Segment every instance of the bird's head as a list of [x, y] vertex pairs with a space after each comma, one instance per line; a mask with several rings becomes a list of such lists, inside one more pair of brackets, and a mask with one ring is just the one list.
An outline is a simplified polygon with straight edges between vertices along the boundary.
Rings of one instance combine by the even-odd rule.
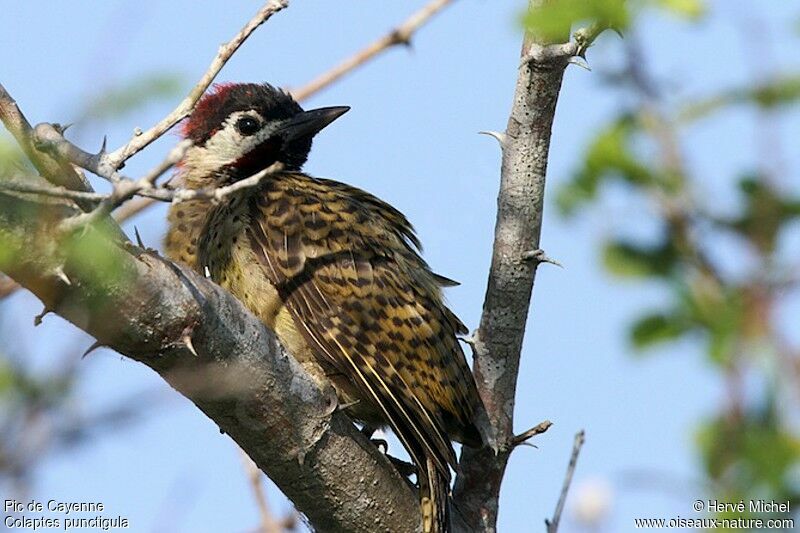
[[183, 161], [183, 169], [189, 186], [211, 186], [234, 182], [252, 175], [276, 162], [282, 162], [287, 170], [299, 170], [308, 157], [313, 137], [322, 129], [347, 111], [350, 107], [330, 107], [304, 111], [289, 94], [268, 84], [235, 83], [217, 85], [201, 99], [183, 127], [183, 135], [194, 142]]

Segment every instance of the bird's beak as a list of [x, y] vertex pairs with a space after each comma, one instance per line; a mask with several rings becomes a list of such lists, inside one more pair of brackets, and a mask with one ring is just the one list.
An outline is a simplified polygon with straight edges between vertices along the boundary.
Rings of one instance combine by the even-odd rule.
[[308, 137], [312, 137], [336, 119], [351, 109], [347, 106], [335, 106], [315, 109], [301, 112], [290, 119], [281, 129], [281, 133], [286, 141], [290, 141], [299, 138]]

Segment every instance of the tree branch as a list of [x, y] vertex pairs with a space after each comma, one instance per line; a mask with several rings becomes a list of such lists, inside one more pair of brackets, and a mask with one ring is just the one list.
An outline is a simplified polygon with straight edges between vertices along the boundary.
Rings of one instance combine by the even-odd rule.
[[[475, 377], [497, 439], [498, 451], [463, 448], [454, 490], [454, 501], [459, 528], [464, 531], [496, 531], [500, 487], [510, 453], [514, 449], [513, 414], [520, 357], [536, 270], [541, 261], [531, 261], [531, 251], [539, 251], [546, 172], [553, 120], [564, 71], [572, 57], [583, 53], [601, 31], [601, 26], [577, 31], [574, 40], [563, 45], [544, 42], [529, 33], [525, 34], [513, 104], [505, 133], [494, 135], [500, 142], [502, 151], [501, 176], [492, 260], [480, 324], [473, 337]], [[533, 0], [530, 5], [534, 9], [546, 0]], [[567, 38], [570, 28], [565, 27], [562, 34]], [[539, 257], [547, 257], [540, 250]]]
[[261, 520], [259, 529], [260, 533], [281, 533], [286, 529], [292, 529], [296, 521], [294, 514], [290, 514], [279, 520], [275, 518], [270, 510], [262, 482], [263, 473], [244, 451], [240, 449], [247, 476], [253, 492], [259, 512]]
[[183, 101], [167, 116], [145, 132], [134, 136], [127, 144], [112, 152], [107, 154], [101, 152], [98, 164], [101, 176], [115, 172], [124, 162], [154, 141], [188, 115], [230, 58], [253, 32], [273, 15], [288, 6], [288, 0], [269, 0], [245, 25], [228, 43], [222, 45], [205, 73]]
[[67, 162], [54, 158], [37, 150], [33, 143], [32, 127], [11, 96], [2, 84], [0, 84], [0, 120], [10, 132], [31, 162], [42, 176], [55, 185], [78, 191], [91, 191], [91, 188], [85, 178], [74, 170]]
[[315, 94], [324, 88], [332, 84], [345, 75], [359, 67], [381, 53], [397, 45], [410, 45], [413, 34], [432, 17], [452, 2], [454, 0], [433, 0], [392, 30], [342, 62], [298, 89], [289, 91], [296, 100], [304, 100]]
[[585, 432], [582, 430], [575, 435], [573, 447], [559, 498], [556, 505], [552, 519], [545, 521], [547, 533], [557, 533], [561, 517], [577, 463], [578, 456], [585, 441]]
[[[414, 531], [419, 513], [416, 497], [385, 456], [338, 410], [334, 391], [315, 382], [292, 357], [286, 355], [271, 332], [229, 293], [193, 272], [130, 245], [121, 246], [90, 225], [84, 234], [58, 240], [57, 226], [80, 211], [66, 205], [42, 205], [0, 191], [0, 241], [9, 253], [0, 268], [43, 301], [46, 309], [55, 312], [116, 351], [149, 366], [194, 403], [238, 443], [320, 531]], [[85, 260], [88, 245], [93, 257], [102, 257], [105, 269]]]
[[[301, 87], [290, 92], [299, 103], [334, 83], [342, 77], [373, 59], [381, 53], [399, 44], [409, 44], [414, 33], [437, 13], [454, 0], [435, 0], [424, 7], [383, 37], [372, 43], [338, 65]], [[121, 205], [114, 213], [115, 219], [120, 223], [133, 217], [155, 204], [159, 200], [150, 198], [139, 198]]]
[[[328, 383], [316, 383], [292, 357], [286, 355], [271, 332], [227, 292], [197, 274], [108, 235], [106, 224], [88, 224], [83, 232], [68, 234], [58, 231], [63, 223], [82, 214], [66, 202], [52, 203], [0, 190], [0, 241], [5, 252], [0, 269], [41, 299], [47, 312], [55, 312], [96, 338], [99, 345], [107, 346], [154, 369], [177, 390], [192, 401], [239, 444], [319, 531], [415, 531], [418, 521], [418, 504], [414, 493], [384, 455], [368, 440], [337, 407], [336, 396]], [[117, 173], [118, 166], [174, 124], [193, 95], [200, 96], [224, 62], [257, 25], [286, 4], [272, 1], [220, 53], [208, 74], [178, 109], [148, 132], [111, 155], [101, 151], [96, 160], [82, 160], [86, 152], [63, 153], [97, 169], [99, 175], [125, 184]], [[63, 173], [82, 177], [69, 163], [35, 149], [32, 129], [7, 92], [0, 86], [0, 116], [46, 178], [75, 194], [74, 201], [98, 203], [90, 187], [64, 178]], [[56, 148], [77, 150], [56, 129]], [[163, 165], [142, 179], [153, 184]], [[103, 258], [101, 265], [87, 260], [87, 256]]]

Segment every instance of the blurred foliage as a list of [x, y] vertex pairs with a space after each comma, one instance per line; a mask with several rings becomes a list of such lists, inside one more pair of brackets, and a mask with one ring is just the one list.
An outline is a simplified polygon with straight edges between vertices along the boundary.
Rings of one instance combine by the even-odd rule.
[[[629, 282], [657, 284], [667, 292], [663, 304], [636, 317], [629, 328], [629, 342], [638, 354], [655, 347], [688, 340], [700, 343], [702, 354], [724, 384], [725, 397], [718, 411], [698, 425], [697, 444], [703, 470], [717, 500], [731, 502], [758, 498], [790, 503], [794, 513], [800, 506], [800, 429], [798, 425], [800, 378], [800, 347], [789, 344], [778, 320], [778, 310], [800, 291], [800, 260], [781, 248], [786, 231], [796, 231], [800, 210], [800, 191], [787, 176], [772, 176], [768, 164], [754, 164], [758, 171], [743, 167], [726, 182], [738, 200], [732, 208], [719, 212], [721, 193], [696, 194], [710, 185], [691, 173], [692, 150], [700, 147], [680, 144], [684, 128], [745, 108], [754, 115], [783, 113], [800, 103], [800, 73], [785, 74], [744, 86], [711, 91], [709, 96], [686, 102], [664, 101], [661, 90], [648, 74], [645, 56], [627, 38], [625, 68], [606, 77], [625, 96], [623, 109], [593, 136], [569, 180], [556, 191], [556, 203], [564, 217], [573, 217], [602, 202], [603, 193], [612, 188], [617, 195], [628, 195], [648, 209], [649, 238], [630, 230], [631, 218], [626, 215], [623, 227], [614, 228], [602, 246], [602, 264], [611, 275]], [[596, 20], [634, 30], [636, 10], [656, 6], [694, 18], [703, 13], [703, 5], [696, 2], [585, 2], [557, 0], [547, 3], [536, 18], [527, 16], [528, 26], [552, 38], [562, 38], [546, 32], [565, 25]], [[726, 265], [718, 253], [721, 242], [735, 251], [737, 267]], [[702, 149], [707, 152], [717, 147], [706, 144]]]
[[[38, 360], [48, 361], [48, 372], [34, 366], [35, 354], [27, 353], [24, 342], [9, 339], [14, 334], [4, 327], [14, 315], [17, 297], [22, 297], [22, 291], [12, 292], [15, 297], [0, 295], [0, 485], [9, 496], [23, 498], [35, 479], [36, 468], [42, 465], [46, 457], [84, 444], [97, 432], [127, 425], [140, 415], [143, 407], [154, 402], [142, 402], [140, 398], [129, 399], [111, 407], [92, 406], [90, 417], [83, 412], [87, 408], [76, 393], [81, 384], [80, 355], [75, 336], [64, 339], [53, 339], [49, 343], [53, 352]], [[147, 74], [122, 86], [106, 89], [85, 98], [90, 104], [77, 114], [76, 121], [82, 126], [95, 124], [101, 120], [114, 120], [158, 99], [174, 97], [181, 90], [181, 81], [172, 74]], [[115, 261], [114, 256], [104, 253], [102, 228], [96, 228], [68, 236], [63, 243], [63, 253], [71, 257], [76, 268], [89, 270], [98, 286], [87, 291], [86, 305], [104, 305], [103, 290], [111, 284], [124, 283], [125, 272]], [[11, 137], [0, 134], [0, 180], [10, 176], [41, 180]], [[0, 235], [0, 271], [17, 259], [12, 251], [20, 247], [20, 242], [9, 242], [7, 236]], [[31, 202], [20, 202], [2, 214], [9, 216], [45, 216], [53, 212], [46, 198], [39, 213], [17, 212], [22, 209], [31, 209]], [[0, 280], [7, 284], [7, 279], [0, 274]]]
[[155, 72], [144, 75], [137, 79], [128, 81], [125, 85], [121, 86], [106, 88], [93, 97], [87, 99], [89, 104], [80, 115], [79, 120], [99, 121], [119, 118], [144, 106], [163, 99], [171, 99], [179, 95], [184, 87], [183, 77], [167, 72]]
[[684, 109], [680, 111], [679, 118], [685, 122], [693, 121], [706, 118], [711, 114], [719, 111], [726, 110], [735, 105], [754, 105], [764, 109], [774, 109], [784, 105], [793, 105], [800, 97], [800, 75], [792, 75], [778, 78], [767, 83], [752, 87], [734, 88], [722, 91], [708, 98], [688, 103]]
[[561, 41], [566, 40], [565, 30], [578, 24], [596, 22], [621, 32], [625, 31], [640, 10], [648, 8], [656, 8], [684, 18], [697, 19], [705, 15], [706, 7], [704, 0], [550, 0], [527, 12], [523, 18], [524, 26], [544, 39], [552, 41]]
[[[784, 420], [779, 416], [780, 410], [771, 400], [762, 406], [752, 406], [746, 413], [727, 413], [707, 421], [702, 425], [698, 435], [698, 441], [704, 466], [710, 478], [719, 489], [725, 501], [737, 501], [743, 497], [764, 499], [790, 503], [790, 508], [795, 509], [800, 505], [800, 496], [797, 485], [797, 462], [800, 455], [800, 439], [795, 433], [788, 431]], [[776, 513], [769, 513], [769, 518], [779, 518]]]
[[32, 166], [26, 158], [23, 152], [10, 136], [4, 134], [0, 136], [0, 180], [4, 177], [18, 172], [29, 173]]
[[72, 418], [68, 413], [75, 382], [74, 368], [70, 369], [65, 368], [49, 375], [29, 370], [21, 357], [11, 358], [6, 352], [0, 352], [0, 479], [10, 484], [15, 493], [24, 493], [30, 480], [33, 469], [50, 446], [55, 425], [68, 423]]

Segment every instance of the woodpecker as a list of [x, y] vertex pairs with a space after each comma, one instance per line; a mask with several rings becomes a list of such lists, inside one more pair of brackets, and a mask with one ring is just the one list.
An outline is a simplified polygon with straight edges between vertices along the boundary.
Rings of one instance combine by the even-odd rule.
[[187, 188], [212, 188], [228, 185], [279, 162], [283, 170], [269, 175], [257, 186], [241, 190], [214, 204], [198, 200], [172, 205], [165, 245], [168, 256], [206, 274], [237, 297], [276, 334], [283, 344], [317, 381], [331, 383], [349, 415], [368, 429], [391, 426], [416, 466], [423, 532], [449, 531], [450, 469], [458, 466], [451, 440], [479, 448], [488, 440], [478, 429], [478, 415], [484, 411], [471, 371], [456, 336], [468, 330], [443, 302], [442, 287], [456, 283], [434, 273], [420, 255], [421, 247], [412, 225], [400, 211], [367, 192], [341, 182], [311, 176], [300, 171], [309, 154], [313, 137], [350, 108], [332, 107], [304, 111], [289, 94], [269, 84], [219, 84], [203, 97], [183, 127], [183, 135], [194, 142], [180, 165], [180, 177]]

